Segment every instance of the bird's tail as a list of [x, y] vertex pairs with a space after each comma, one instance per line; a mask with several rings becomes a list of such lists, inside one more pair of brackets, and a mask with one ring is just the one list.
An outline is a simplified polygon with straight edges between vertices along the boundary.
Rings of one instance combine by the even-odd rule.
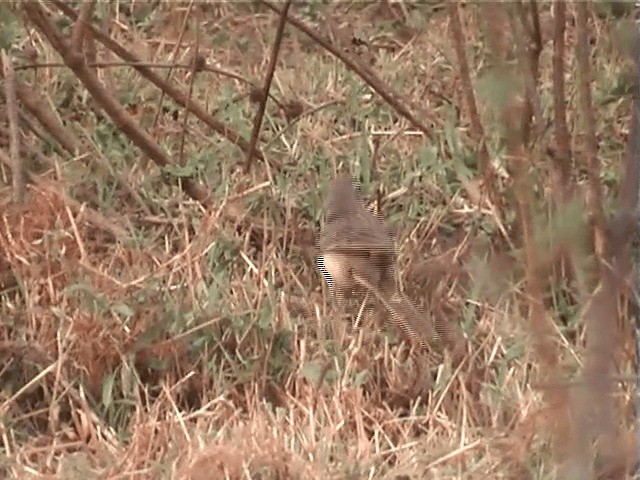
[[403, 293], [396, 289], [388, 292], [381, 292], [372, 286], [365, 280], [356, 275], [356, 280], [373, 293], [381, 302], [389, 313], [390, 319], [396, 327], [399, 327], [402, 333], [425, 348], [438, 350], [440, 346], [445, 346], [453, 350], [456, 355], [461, 354], [463, 345], [460, 337], [456, 335], [451, 325], [443, 321], [434, 321], [429, 314], [418, 307]]
[[406, 335], [416, 342], [426, 348], [434, 348], [439, 342], [439, 337], [429, 316], [418, 308], [407, 296], [402, 293], [396, 291], [383, 301], [390, 315], [390, 320]]

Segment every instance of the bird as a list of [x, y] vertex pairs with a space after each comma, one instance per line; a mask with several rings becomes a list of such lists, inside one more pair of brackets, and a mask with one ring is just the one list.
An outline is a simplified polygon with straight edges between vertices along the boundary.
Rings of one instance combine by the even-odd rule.
[[363, 289], [378, 299], [388, 312], [391, 321], [411, 340], [426, 348], [431, 348], [437, 341], [449, 341], [451, 336], [446, 326], [435, 329], [430, 317], [415, 305], [397, 286], [397, 252], [393, 230], [383, 219], [366, 208], [363, 200], [350, 177], [344, 175], [336, 178], [330, 184], [323, 207], [323, 223], [318, 242], [319, 251], [318, 266], [339, 301]]
[[354, 286], [353, 271], [363, 278], [369, 283], [385, 292], [393, 289], [395, 282], [395, 242], [392, 231], [383, 220], [366, 208], [362, 199], [349, 177], [343, 176], [334, 180], [330, 185], [323, 208], [324, 214], [324, 222], [319, 241], [323, 267], [340, 295], [344, 294], [348, 295]]

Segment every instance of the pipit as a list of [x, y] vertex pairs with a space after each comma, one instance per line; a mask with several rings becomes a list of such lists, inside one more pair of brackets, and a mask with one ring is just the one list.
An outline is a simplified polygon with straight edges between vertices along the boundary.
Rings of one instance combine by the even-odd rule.
[[330, 186], [324, 206], [324, 222], [319, 240], [319, 248], [322, 262], [319, 263], [339, 301], [352, 295], [359, 290], [371, 293], [382, 303], [390, 315], [390, 319], [412, 340], [427, 348], [432, 347], [435, 339], [448, 341], [450, 336], [448, 329], [436, 328], [437, 335], [428, 316], [414, 305], [412, 301], [397, 288], [396, 267], [397, 257], [393, 232], [384, 220], [367, 209], [349, 177], [338, 177]]

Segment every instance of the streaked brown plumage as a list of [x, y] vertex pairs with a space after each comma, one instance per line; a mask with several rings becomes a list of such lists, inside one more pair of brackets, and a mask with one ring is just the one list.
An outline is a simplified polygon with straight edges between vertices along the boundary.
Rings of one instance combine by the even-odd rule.
[[378, 216], [366, 209], [358, 192], [349, 177], [338, 177], [330, 186], [324, 206], [324, 223], [319, 240], [319, 248], [324, 260], [325, 267], [331, 277], [338, 298], [350, 295], [357, 286], [373, 294], [386, 308], [392, 321], [409, 338], [424, 347], [431, 347], [437, 339], [448, 341], [452, 336], [447, 333], [448, 328], [434, 328], [430, 318], [411, 302], [412, 301], [397, 289], [395, 240], [391, 228]]
[[352, 272], [356, 272], [374, 287], [385, 292], [395, 290], [395, 246], [392, 232], [382, 220], [366, 208], [349, 178], [339, 176], [330, 186], [324, 206], [324, 223], [319, 242], [320, 250], [324, 258], [325, 266], [341, 294], [346, 294], [354, 286]]

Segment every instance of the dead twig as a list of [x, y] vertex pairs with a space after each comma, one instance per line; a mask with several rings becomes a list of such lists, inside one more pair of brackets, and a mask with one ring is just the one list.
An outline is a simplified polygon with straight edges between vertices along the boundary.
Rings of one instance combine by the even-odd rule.
[[182, 126], [180, 138], [180, 143], [178, 161], [179, 166], [184, 164], [184, 150], [187, 128], [187, 122], [189, 115], [189, 105], [192, 100], [193, 88], [196, 76], [200, 70], [198, 65], [204, 61], [199, 56], [199, 48], [200, 40], [198, 23], [196, 23], [196, 38], [195, 47], [190, 74], [187, 98], [187, 104], [184, 111], [182, 119]]
[[573, 438], [572, 464], [584, 469], [579, 476], [590, 475], [593, 463], [589, 443], [597, 438], [596, 449], [605, 458], [613, 457], [620, 444], [617, 435], [616, 409], [610, 386], [605, 380], [611, 376], [618, 337], [618, 310], [617, 305], [619, 290], [616, 276], [610, 266], [611, 254], [607, 224], [603, 208], [603, 199], [600, 178], [600, 166], [597, 156], [598, 149], [595, 120], [591, 101], [588, 17], [587, 4], [579, 1], [576, 5], [577, 14], [576, 21], [577, 38], [576, 43], [576, 58], [578, 70], [579, 111], [583, 122], [588, 182], [586, 203], [592, 227], [597, 266], [597, 275], [594, 279], [595, 290], [584, 311], [584, 318], [586, 337], [585, 360], [582, 374], [585, 386], [576, 401], [577, 434]]
[[554, 30], [552, 64], [553, 62], [552, 84], [554, 119], [554, 132], [556, 151], [551, 155], [554, 174], [554, 186], [553, 190], [557, 203], [566, 203], [572, 195], [571, 170], [571, 142], [568, 128], [565, 101], [564, 62], [566, 14], [566, 5], [563, 0], [555, 1], [553, 6], [554, 14]]
[[[171, 55], [171, 60], [175, 61], [182, 44], [186, 30], [188, 21], [193, 7], [193, 0], [191, 0], [188, 5], [186, 10], [178, 38]], [[155, 130], [160, 116], [165, 95], [165, 90], [161, 90], [161, 93], [152, 125], [152, 130]], [[169, 82], [173, 70], [171, 66], [165, 77], [165, 81]], [[188, 105], [190, 96], [188, 93], [186, 102]]]
[[6, 109], [9, 128], [10, 167], [12, 171], [13, 200], [18, 204], [24, 203], [25, 189], [25, 170], [20, 153], [19, 145], [18, 114], [18, 110], [16, 88], [16, 77], [12, 62], [6, 52], [2, 50], [2, 60], [5, 84]]
[[448, 11], [450, 22], [450, 32], [460, 71], [460, 79], [465, 100], [469, 114], [469, 118], [471, 126], [471, 132], [473, 141], [478, 145], [480, 172], [482, 176], [484, 185], [490, 200], [497, 207], [498, 211], [502, 211], [502, 201], [496, 190], [494, 182], [495, 174], [493, 166], [491, 165], [483, 128], [478, 110], [468, 62], [465, 51], [465, 41], [459, 14], [458, 3], [452, 0], [448, 5]]
[[73, 26], [70, 42], [70, 48], [76, 52], [81, 53], [83, 49], [83, 44], [85, 36], [86, 28], [90, 21], [95, 4], [95, 0], [91, 0], [81, 4], [80, 13]]
[[[377, 93], [399, 114], [406, 119], [416, 128], [422, 132], [428, 139], [433, 140], [433, 135], [430, 129], [413, 114], [399, 99], [399, 95], [395, 92], [387, 85], [373, 72], [369, 69], [365, 69], [355, 60], [349, 55], [335, 47], [324, 37], [315, 30], [296, 18], [289, 15], [286, 20], [296, 28], [304, 33], [326, 50], [340, 60], [359, 76]], [[271, 3], [265, 0], [260, 0], [261, 3], [271, 10], [281, 15], [282, 11]]]
[[[22, 8], [30, 20], [43, 34], [86, 88], [99, 106], [103, 108], [118, 128], [139, 148], [160, 167], [166, 167], [172, 164], [171, 160], [161, 147], [153, 140], [149, 134], [142, 130], [122, 106], [110, 96], [95, 76], [92, 70], [87, 67], [79, 53], [70, 49], [68, 43], [59, 35], [38, 4], [30, 2], [22, 3]], [[199, 202], [207, 209], [210, 205], [210, 193], [208, 189], [192, 178], [181, 178], [180, 182], [185, 192], [193, 199]]]
[[[525, 277], [529, 327], [532, 339], [534, 357], [537, 364], [537, 376], [540, 382], [554, 384], [562, 382], [558, 350], [555, 337], [555, 329], [549, 314], [545, 309], [543, 296], [544, 292], [540, 271], [540, 257], [537, 244], [533, 212], [534, 207], [533, 188], [528, 171], [532, 162], [525, 147], [522, 127], [512, 119], [520, 118], [525, 107], [517, 92], [513, 92], [500, 113], [505, 133], [504, 139], [513, 177], [513, 190], [515, 197], [524, 253]], [[543, 398], [551, 417], [551, 423], [554, 427], [551, 432], [553, 454], [557, 462], [562, 463], [566, 455], [565, 447], [571, 434], [569, 422], [567, 391], [550, 389], [542, 392]], [[506, 62], [509, 38], [501, 34], [501, 27], [506, 25], [505, 12], [498, 4], [486, 3], [483, 7], [488, 29], [488, 35], [493, 67], [507, 75], [511, 74]]]
[[286, 0], [285, 4], [280, 15], [279, 23], [277, 28], [276, 35], [272, 49], [267, 72], [264, 83], [257, 111], [254, 120], [249, 146], [249, 150], [247, 153], [245, 163], [245, 173], [250, 171], [254, 152], [258, 138], [265, 110], [269, 92], [276, 66], [285, 25], [291, 0]]
[[[184, 108], [187, 106], [187, 95], [171, 83], [164, 80], [148, 67], [143, 66], [144, 62], [117, 42], [107, 35], [91, 25], [88, 25], [92, 35], [101, 43], [120, 57], [125, 60], [133, 63], [133, 67], [145, 78], [172, 98], [173, 100]], [[200, 105], [195, 101], [189, 103], [189, 110], [197, 117], [215, 131], [237, 146], [244, 152], [248, 152], [248, 142], [243, 138], [232, 128], [216, 119], [210, 114]], [[70, 18], [74, 20], [78, 17], [73, 9], [60, 0], [51, 0], [51, 2]], [[256, 150], [255, 153], [259, 160], [264, 160], [261, 150]]]

